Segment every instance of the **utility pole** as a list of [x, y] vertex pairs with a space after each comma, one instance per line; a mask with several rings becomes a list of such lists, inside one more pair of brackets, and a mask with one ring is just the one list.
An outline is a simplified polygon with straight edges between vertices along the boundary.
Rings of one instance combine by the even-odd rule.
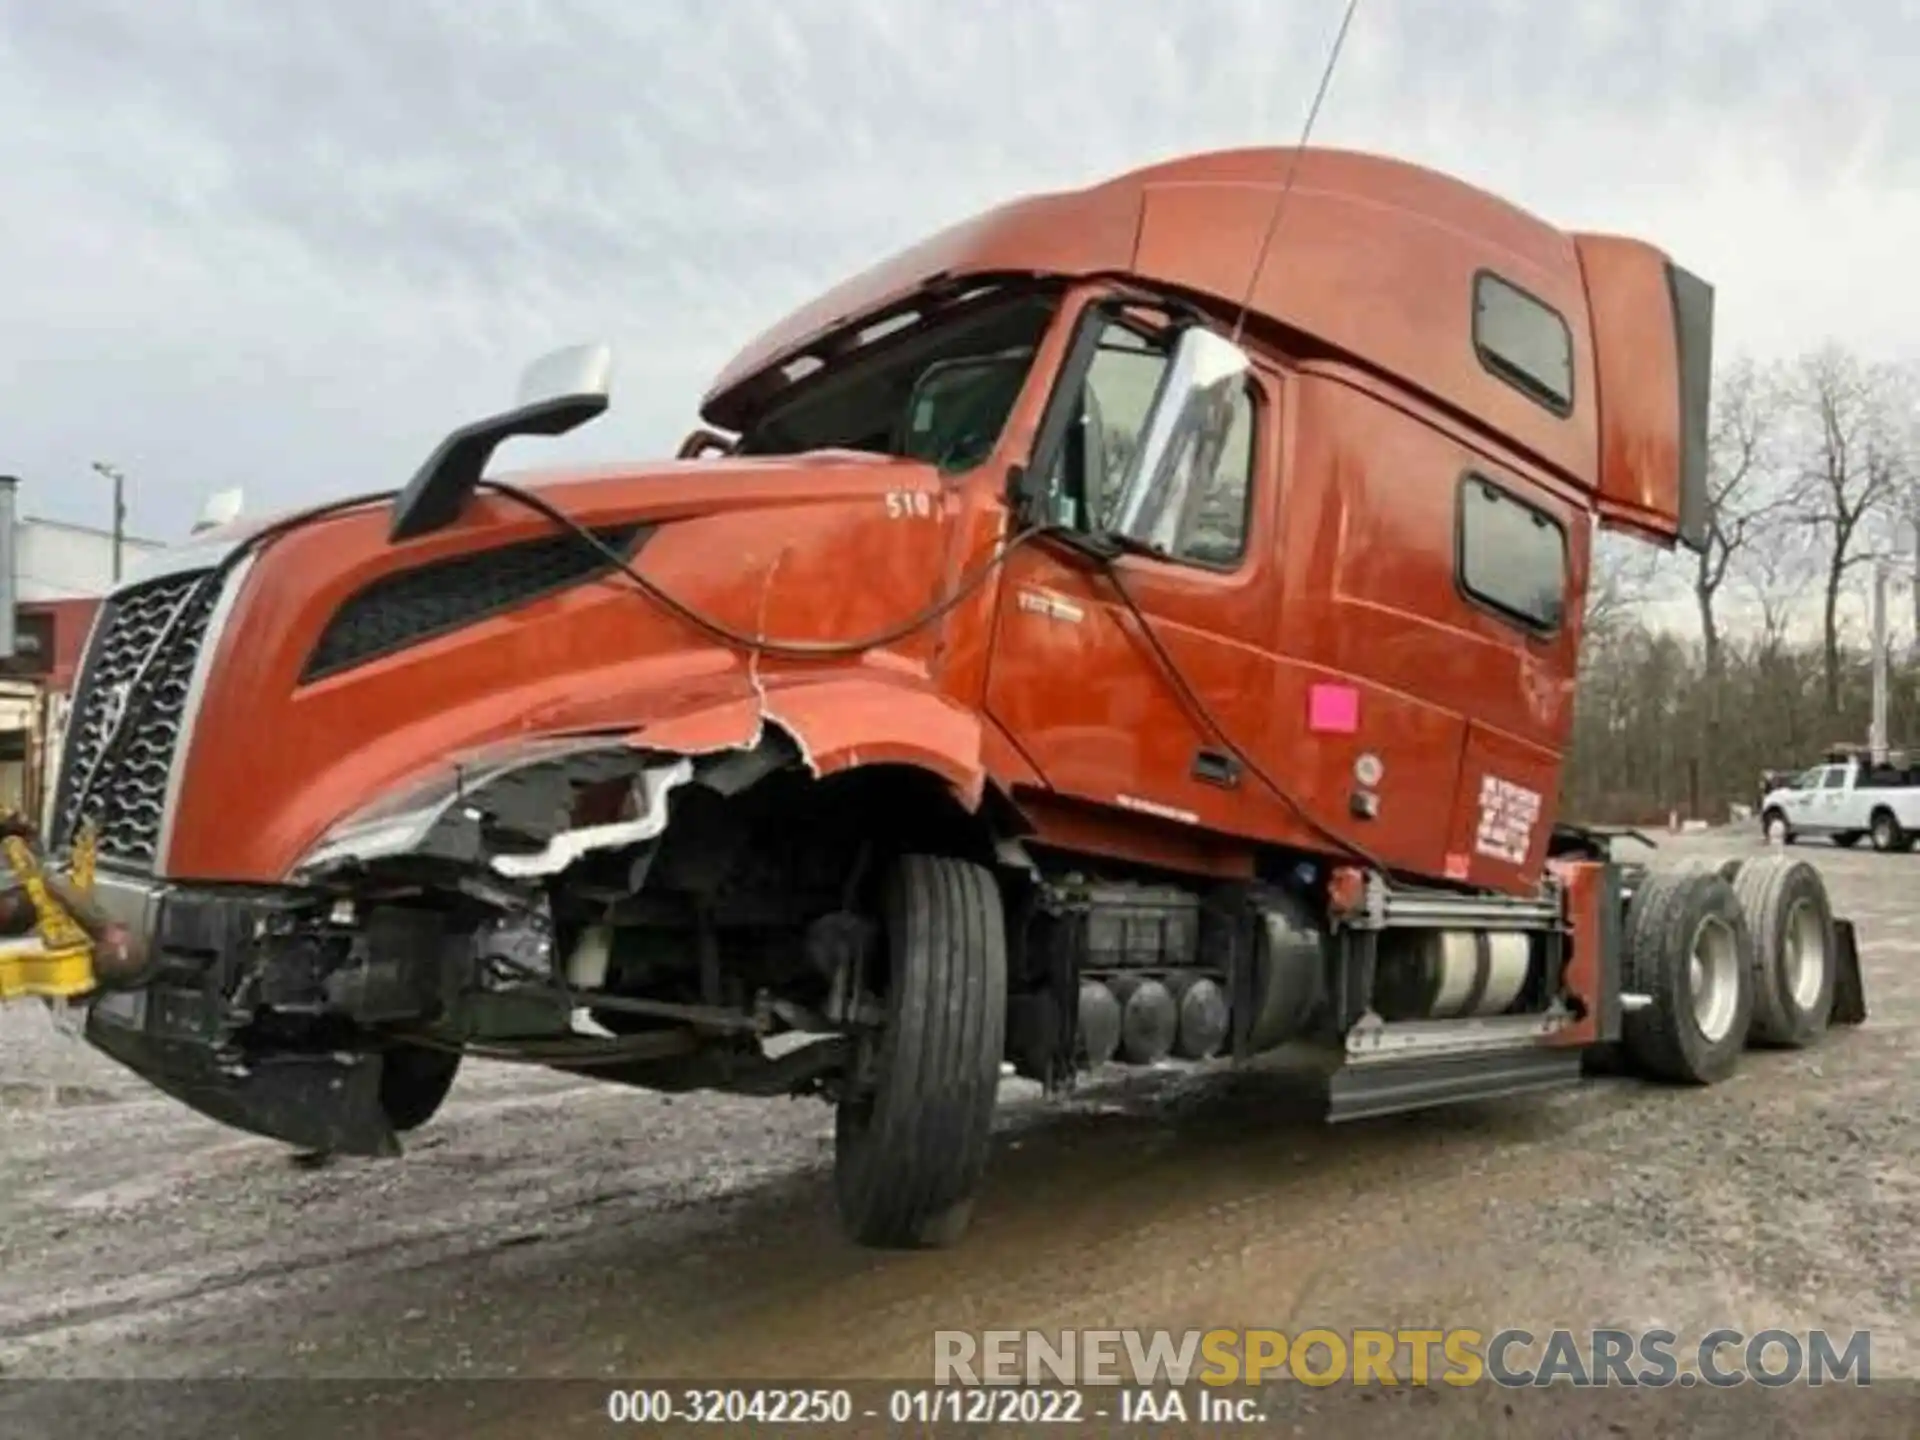
[[19, 480], [12, 476], [0, 476], [0, 658], [13, 658], [17, 648], [16, 617], [17, 593], [16, 562], [16, 496]]
[[91, 468], [111, 482], [113, 503], [112, 544], [111, 562], [113, 583], [117, 586], [122, 578], [125, 520], [124, 488], [125, 476], [118, 468], [104, 462], [94, 461]]
[[1906, 665], [1910, 668], [1920, 664], [1920, 509], [1916, 509], [1911, 521], [1913, 532], [1913, 548], [1910, 559], [1908, 579], [1910, 590], [1911, 616], [1914, 628], [1908, 642], [1905, 658]]
[[1885, 764], [1889, 747], [1888, 728], [1888, 643], [1886, 607], [1888, 583], [1888, 565], [1885, 555], [1876, 555], [1873, 560], [1873, 586], [1871, 610], [1872, 650], [1872, 704], [1869, 741], [1870, 756], [1874, 764]]

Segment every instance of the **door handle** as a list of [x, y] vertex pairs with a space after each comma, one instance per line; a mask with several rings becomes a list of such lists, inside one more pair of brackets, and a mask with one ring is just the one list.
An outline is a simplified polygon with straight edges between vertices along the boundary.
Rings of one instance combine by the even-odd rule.
[[1234, 757], [1224, 752], [1211, 749], [1201, 749], [1196, 753], [1191, 770], [1191, 776], [1195, 780], [1225, 788], [1235, 788], [1239, 784], [1241, 768], [1239, 761]]

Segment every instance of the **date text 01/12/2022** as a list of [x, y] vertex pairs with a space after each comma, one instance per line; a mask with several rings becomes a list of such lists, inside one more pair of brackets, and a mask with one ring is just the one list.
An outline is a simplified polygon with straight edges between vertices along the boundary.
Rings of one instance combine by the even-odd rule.
[[1127, 1425], [1197, 1421], [1202, 1423], [1257, 1424], [1267, 1418], [1259, 1400], [1256, 1396], [1164, 1387], [1112, 1390], [1099, 1386], [1092, 1392], [1072, 1389], [974, 1388], [893, 1391], [888, 1416], [894, 1423], [1045, 1424], [1083, 1425], [1104, 1420]]
[[[998, 1386], [985, 1388], [880, 1388], [858, 1396], [848, 1388], [773, 1387], [755, 1388], [700, 1387], [683, 1389], [657, 1387], [610, 1390], [605, 1400], [606, 1419], [617, 1425], [658, 1425], [671, 1422], [736, 1427], [759, 1425], [845, 1425], [857, 1418], [901, 1424], [959, 1423], [1040, 1425], [1076, 1424], [1105, 1419], [1150, 1419], [1161, 1412], [1124, 1391], [1116, 1404], [1089, 1405], [1085, 1391]], [[1231, 1406], [1225, 1400], [1207, 1407], [1224, 1415]]]

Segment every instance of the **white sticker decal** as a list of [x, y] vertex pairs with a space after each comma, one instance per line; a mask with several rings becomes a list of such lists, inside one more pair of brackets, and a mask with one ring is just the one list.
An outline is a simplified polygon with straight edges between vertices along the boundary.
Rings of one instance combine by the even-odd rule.
[[1041, 590], [1023, 589], [1017, 595], [1018, 608], [1022, 611], [1076, 624], [1084, 620], [1084, 612], [1081, 607], [1065, 597]]
[[1541, 812], [1542, 798], [1538, 793], [1492, 775], [1482, 778], [1475, 848], [1477, 853], [1513, 865], [1523, 864], [1531, 847], [1533, 831]]

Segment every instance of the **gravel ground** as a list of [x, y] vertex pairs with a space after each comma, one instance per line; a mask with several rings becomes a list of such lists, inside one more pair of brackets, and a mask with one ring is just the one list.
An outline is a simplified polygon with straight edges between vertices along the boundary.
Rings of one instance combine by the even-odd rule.
[[[1920, 859], [1811, 848], [1843, 912], [1858, 922], [1871, 1020], [1801, 1054], [1753, 1053], [1726, 1085], [1685, 1092], [1607, 1078], [1571, 1093], [1327, 1129], [1283, 1075], [1155, 1075], [1099, 1086], [1052, 1105], [1010, 1086], [999, 1147], [970, 1237], [957, 1251], [888, 1257], [850, 1248], [829, 1216], [830, 1114], [814, 1103], [654, 1097], [534, 1071], [475, 1064], [402, 1160], [299, 1169], [283, 1148], [223, 1129], [162, 1098], [29, 1010], [0, 1011], [0, 1374], [11, 1381], [236, 1377], [407, 1381], [578, 1377], [592, 1395], [610, 1377], [914, 1378], [930, 1374], [935, 1329], [1274, 1326], [1666, 1327], [1692, 1338], [1716, 1327], [1873, 1330], [1873, 1391], [1528, 1393], [1277, 1389], [1266, 1433], [1687, 1434], [1920, 1434], [1920, 1339], [1913, 1285], [1920, 1258], [1920, 908], [1913, 899]], [[487, 1391], [423, 1388], [356, 1434], [598, 1434], [598, 1406], [566, 1411], [551, 1388], [511, 1384]], [[347, 1434], [310, 1386], [208, 1393], [177, 1385], [139, 1388], [145, 1434]], [[0, 1434], [77, 1434], [94, 1385], [0, 1386]], [[1673, 842], [1684, 853], [1717, 856], [1755, 849], [1749, 837], [1721, 834]]]

